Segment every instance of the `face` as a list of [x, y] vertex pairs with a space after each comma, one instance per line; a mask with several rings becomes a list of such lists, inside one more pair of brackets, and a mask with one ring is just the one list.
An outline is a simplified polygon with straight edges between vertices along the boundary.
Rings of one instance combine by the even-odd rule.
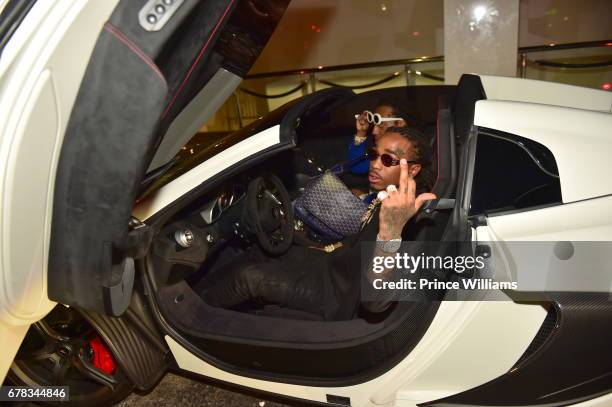
[[[383, 122], [379, 125], [374, 125], [372, 131], [373, 136], [375, 141], [377, 142], [381, 135], [385, 133], [386, 129], [390, 127], [402, 127], [406, 125], [403, 120], [396, 120], [389, 122]], [[393, 107], [389, 106], [382, 105], [377, 107], [374, 112], [379, 114], [383, 117], [394, 117]]]
[[[381, 155], [385, 153], [390, 155], [397, 160], [404, 158], [410, 161], [415, 159], [416, 155], [412, 144], [409, 140], [397, 133], [384, 133], [379, 139], [374, 147], [380, 156]], [[380, 157], [375, 160], [370, 162], [369, 178], [370, 187], [375, 190], [385, 190], [387, 186], [392, 184], [398, 186], [400, 174], [400, 165], [386, 167], [383, 165]], [[421, 164], [413, 164], [409, 163], [408, 168], [413, 177], [417, 175], [421, 168]]]

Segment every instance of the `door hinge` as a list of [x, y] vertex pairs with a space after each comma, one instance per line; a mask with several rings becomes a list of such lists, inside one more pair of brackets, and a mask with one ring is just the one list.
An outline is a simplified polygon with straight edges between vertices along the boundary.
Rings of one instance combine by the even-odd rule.
[[130, 303], [133, 289], [135, 274], [135, 264], [134, 260], [144, 257], [148, 251], [154, 235], [153, 229], [139, 220], [132, 217], [128, 225], [128, 231], [126, 236], [121, 243], [107, 243], [107, 258], [109, 259], [110, 275], [110, 282], [103, 286], [103, 298], [105, 310], [109, 315], [116, 316], [122, 315], [128, 307]]

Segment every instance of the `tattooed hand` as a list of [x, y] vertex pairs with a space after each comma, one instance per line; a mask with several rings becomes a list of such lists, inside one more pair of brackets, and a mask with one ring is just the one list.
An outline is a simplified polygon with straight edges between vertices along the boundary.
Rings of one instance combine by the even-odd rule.
[[379, 216], [379, 231], [378, 238], [384, 240], [399, 239], [404, 226], [423, 204], [426, 201], [436, 199], [435, 195], [431, 193], [423, 193], [416, 197], [416, 183], [409, 171], [406, 159], [400, 159], [400, 169], [399, 190], [388, 192], [388, 197], [382, 201]]

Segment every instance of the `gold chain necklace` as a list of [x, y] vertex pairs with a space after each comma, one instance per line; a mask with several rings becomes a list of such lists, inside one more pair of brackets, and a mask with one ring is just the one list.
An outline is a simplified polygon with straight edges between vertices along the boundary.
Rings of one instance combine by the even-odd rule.
[[372, 201], [368, 206], [366, 210], [362, 216], [361, 220], [362, 226], [361, 224], [362, 230], [365, 225], [369, 223], [373, 215], [375, 210], [377, 207], [381, 202], [382, 201], [377, 198], [376, 198], [372, 200]]

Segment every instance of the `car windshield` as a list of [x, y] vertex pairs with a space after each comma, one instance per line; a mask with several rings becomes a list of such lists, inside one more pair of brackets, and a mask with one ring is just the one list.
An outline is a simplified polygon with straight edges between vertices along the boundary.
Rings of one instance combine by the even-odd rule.
[[228, 148], [268, 128], [280, 123], [287, 112], [296, 102], [292, 101], [235, 132], [219, 132], [197, 133], [179, 152], [176, 156], [165, 165], [149, 172], [142, 180], [138, 201], [142, 200], [149, 194], [167, 184], [198, 165]]

